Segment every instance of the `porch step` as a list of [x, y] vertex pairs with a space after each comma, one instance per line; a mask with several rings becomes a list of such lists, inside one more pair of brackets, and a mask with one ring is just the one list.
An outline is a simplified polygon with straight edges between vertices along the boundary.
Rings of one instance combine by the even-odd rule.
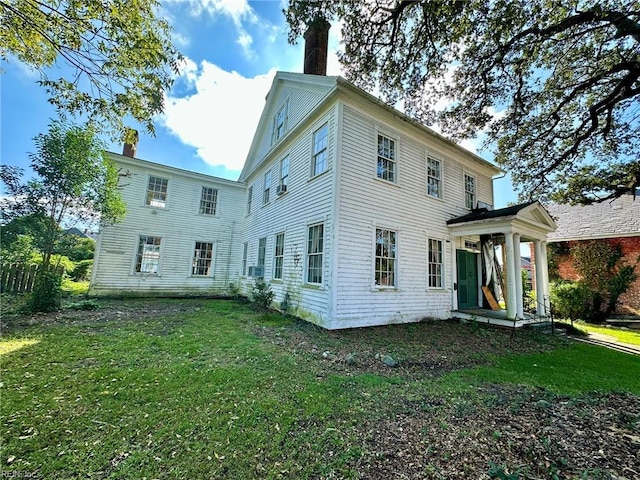
[[528, 324], [528, 326], [538, 332], [551, 335], [552, 334], [560, 336], [566, 336], [568, 331], [564, 328], [561, 328], [556, 325], [554, 326], [551, 321], [540, 321], [542, 322], [532, 323]]

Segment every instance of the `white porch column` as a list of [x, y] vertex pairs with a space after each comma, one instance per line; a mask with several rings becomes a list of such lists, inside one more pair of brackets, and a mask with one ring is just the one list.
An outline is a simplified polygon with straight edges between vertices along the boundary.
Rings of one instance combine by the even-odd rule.
[[521, 260], [520, 251], [520, 233], [513, 233], [514, 249], [514, 265], [516, 276], [515, 280], [516, 292], [516, 310], [518, 318], [523, 319], [524, 317], [523, 293]]
[[535, 260], [534, 265], [535, 269], [536, 289], [536, 298], [537, 302], [536, 309], [540, 316], [547, 316], [547, 311], [545, 303], [544, 272], [548, 268], [542, 254], [542, 242], [539, 240], [534, 240], [534, 250]]
[[551, 310], [549, 297], [550, 291], [549, 287], [548, 264], [547, 254], [546, 241], [541, 241], [540, 244], [541, 256], [542, 262], [541, 266], [542, 272], [542, 299], [544, 306], [545, 313], [549, 314]]
[[[453, 286], [458, 284], [457, 271], [458, 271], [457, 258], [456, 247], [457, 241], [457, 237], [452, 235], [450, 244], [449, 242], [451, 260], [450, 265], [452, 265], [451, 272], [452, 284], [451, 282], [452, 302], [452, 311], [458, 310], [458, 290]], [[445, 246], [447, 243], [445, 241]]]
[[507, 318], [514, 319], [517, 315], [517, 294], [516, 285], [518, 278], [515, 269], [515, 260], [514, 241], [513, 234], [509, 232], [505, 232], [505, 251], [506, 255], [505, 268], [505, 272], [507, 279], [507, 289], [506, 304]]

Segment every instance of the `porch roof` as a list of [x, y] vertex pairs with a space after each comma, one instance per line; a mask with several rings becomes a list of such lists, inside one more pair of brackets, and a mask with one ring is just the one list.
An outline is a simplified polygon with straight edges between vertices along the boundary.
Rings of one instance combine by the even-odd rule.
[[520, 233], [524, 239], [535, 240], [545, 240], [548, 233], [556, 231], [556, 225], [553, 219], [538, 200], [494, 210], [477, 209], [468, 214], [448, 220], [447, 224], [454, 235], [475, 235], [505, 233]]

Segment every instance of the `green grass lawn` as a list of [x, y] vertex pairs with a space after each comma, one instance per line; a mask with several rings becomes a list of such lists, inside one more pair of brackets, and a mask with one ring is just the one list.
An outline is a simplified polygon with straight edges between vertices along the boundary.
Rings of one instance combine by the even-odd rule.
[[[57, 479], [92, 478], [248, 479], [253, 478], [358, 478], [358, 467], [371, 453], [359, 434], [360, 425], [414, 412], [412, 404], [437, 411], [437, 405], [483, 400], [482, 387], [489, 384], [518, 384], [576, 396], [590, 392], [627, 391], [640, 396], [640, 358], [586, 345], [569, 344], [554, 338], [522, 333], [513, 341], [509, 332], [477, 331], [466, 325], [441, 326], [436, 322], [332, 333], [278, 314], [257, 314], [241, 303], [202, 300], [198, 308], [159, 316], [142, 307], [138, 316], [116, 319], [82, 317], [88, 313], [80, 311], [64, 322], [41, 323], [10, 329], [0, 339], [2, 442], [0, 456], [2, 472], [37, 472], [37, 478]], [[390, 353], [404, 368], [379, 367], [378, 353]], [[456, 338], [471, 335], [477, 351], [458, 345]], [[341, 361], [343, 352], [353, 352], [354, 366]]]
[[613, 337], [620, 342], [635, 345], [640, 345], [640, 331], [635, 331], [627, 329], [610, 326], [603, 326], [593, 325], [582, 322], [574, 322], [574, 327], [585, 332], [599, 333]]

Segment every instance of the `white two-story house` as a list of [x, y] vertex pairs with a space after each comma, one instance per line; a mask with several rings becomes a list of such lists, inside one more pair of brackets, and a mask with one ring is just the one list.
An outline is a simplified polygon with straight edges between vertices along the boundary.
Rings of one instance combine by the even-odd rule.
[[[483, 287], [494, 277], [480, 251], [488, 242], [505, 244], [507, 319], [524, 320], [518, 243], [533, 242], [542, 253], [547, 233], [556, 227], [538, 201], [501, 210], [493, 210], [493, 177], [502, 173], [496, 166], [408, 117], [340, 77], [325, 77], [322, 65], [306, 67], [308, 73], [276, 73], [241, 174], [236, 183], [111, 154], [120, 165], [131, 172], [123, 191], [129, 209], [124, 223], [103, 228], [97, 251], [91, 291], [97, 294], [124, 292], [226, 293], [230, 282], [248, 294], [257, 276], [268, 281], [276, 295], [275, 305], [321, 326], [332, 329], [415, 321], [425, 317], [450, 318], [454, 313], [483, 307]], [[537, 269], [539, 291], [548, 293], [544, 255], [540, 253]]]

